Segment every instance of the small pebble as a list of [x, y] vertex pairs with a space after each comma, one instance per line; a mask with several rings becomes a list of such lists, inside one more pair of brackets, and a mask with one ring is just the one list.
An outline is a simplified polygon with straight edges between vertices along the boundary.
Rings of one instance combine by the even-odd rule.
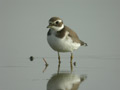
[[76, 62], [72, 63], [75, 65], [73, 66], [76, 66]]
[[30, 61], [33, 61], [35, 59], [33, 58], [35, 57], [31, 56], [29, 57]]

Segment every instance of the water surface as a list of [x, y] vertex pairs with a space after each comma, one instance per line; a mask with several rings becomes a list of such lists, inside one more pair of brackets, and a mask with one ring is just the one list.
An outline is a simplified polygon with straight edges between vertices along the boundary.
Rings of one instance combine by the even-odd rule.
[[[59, 75], [63, 74], [63, 77], [64, 77], [62, 82], [66, 82], [64, 80], [65, 77], [69, 80], [70, 75], [80, 76], [80, 77], [84, 75], [87, 77], [82, 83], [80, 83], [78, 90], [102, 90], [100, 89], [107, 90], [111, 90], [115, 89], [116, 90], [120, 88], [119, 84], [120, 82], [120, 77], [119, 79], [120, 73], [119, 74], [120, 70], [119, 66], [120, 64], [120, 59], [118, 58], [103, 57], [93, 56], [87, 58], [83, 56], [82, 58], [75, 57], [73, 61], [74, 62], [76, 62], [76, 66], [75, 67], [73, 63], [71, 68], [71, 64], [69, 62], [69, 58], [65, 57], [62, 58], [62, 62], [59, 67], [57, 57], [49, 57], [45, 58], [45, 59], [49, 65], [46, 67], [45, 68], [45, 64], [42, 58], [36, 56], [32, 62], [28, 58], [22, 59], [24, 58], [16, 58], [16, 66], [15, 64], [6, 65], [4, 64], [0, 66], [0, 89], [3, 90], [43, 90], [47, 90], [48, 81], [50, 83], [49, 81], [53, 76], [58, 75], [59, 78]], [[64, 76], [65, 73], [65, 75], [67, 74], [69, 76]], [[17, 62], [18, 60], [21, 62]], [[48, 89], [48, 90], [52, 90], [50, 89]], [[57, 84], [57, 81], [56, 82]]]

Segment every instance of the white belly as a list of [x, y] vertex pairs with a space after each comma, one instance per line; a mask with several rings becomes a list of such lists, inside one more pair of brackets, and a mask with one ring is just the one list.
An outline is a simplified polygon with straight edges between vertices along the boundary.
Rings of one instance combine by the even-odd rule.
[[47, 36], [47, 40], [52, 49], [56, 50], [54, 51], [63, 52], [73, 52], [73, 50], [78, 49], [80, 47], [80, 43], [75, 43], [74, 41], [74, 44], [72, 40], [69, 36], [68, 38], [67, 32], [65, 36], [66, 37], [60, 38], [56, 37], [54, 34], [50, 34], [52, 35]]

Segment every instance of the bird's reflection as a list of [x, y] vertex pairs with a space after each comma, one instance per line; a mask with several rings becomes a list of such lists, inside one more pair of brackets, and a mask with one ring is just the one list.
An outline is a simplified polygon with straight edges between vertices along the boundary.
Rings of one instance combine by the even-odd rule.
[[86, 75], [84, 75], [80, 76], [75, 74], [69, 73], [61, 73], [57, 74], [54, 74], [48, 82], [47, 85], [47, 90], [78, 90], [78, 88], [80, 84], [80, 83], [84, 81], [86, 77]]
[[47, 84], [47, 90], [78, 90], [80, 83], [84, 81], [85, 80], [87, 76], [85, 75], [80, 75], [82, 76], [75, 74], [72, 73], [73, 69], [72, 63], [71, 65], [70, 63], [71, 72], [60, 72], [60, 62], [58, 65], [58, 69], [57, 73], [53, 75], [50, 79]]

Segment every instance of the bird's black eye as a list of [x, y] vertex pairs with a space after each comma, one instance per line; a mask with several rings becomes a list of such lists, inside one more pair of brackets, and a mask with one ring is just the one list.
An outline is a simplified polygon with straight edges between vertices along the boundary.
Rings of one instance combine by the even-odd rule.
[[59, 21], [56, 21], [56, 24], [59, 24]]

